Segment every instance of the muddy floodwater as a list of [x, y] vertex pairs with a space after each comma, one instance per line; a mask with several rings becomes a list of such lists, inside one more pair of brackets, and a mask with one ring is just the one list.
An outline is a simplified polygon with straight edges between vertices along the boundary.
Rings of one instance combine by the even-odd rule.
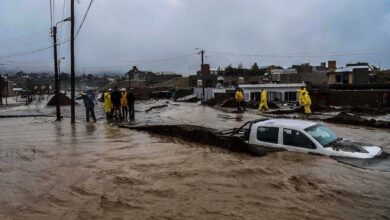
[[[328, 157], [289, 152], [276, 152], [263, 157], [255, 157], [205, 145], [196, 144], [171, 137], [161, 136], [119, 128], [101, 119], [96, 123], [84, 123], [83, 114], [78, 112], [78, 121], [73, 127], [66, 116], [62, 122], [55, 122], [53, 117], [0, 118], [0, 219], [390, 219], [390, 172], [356, 168], [336, 161]], [[147, 103], [136, 107], [139, 118], [136, 122], [161, 123], [185, 123], [221, 129], [233, 127], [237, 127], [248, 120], [261, 117], [251, 112], [239, 115], [194, 104], [168, 103], [168, 107], [152, 110], [146, 114], [144, 110], [156, 103]], [[350, 139], [381, 145], [385, 151], [390, 152], [390, 136], [388, 130], [325, 124], [342, 136]], [[39, 110], [44, 113], [52, 113], [53, 109]]]

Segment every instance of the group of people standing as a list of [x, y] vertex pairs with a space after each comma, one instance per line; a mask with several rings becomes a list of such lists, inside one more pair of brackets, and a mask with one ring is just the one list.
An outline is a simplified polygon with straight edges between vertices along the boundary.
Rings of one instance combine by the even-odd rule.
[[120, 91], [118, 87], [115, 87], [114, 90], [110, 89], [109, 90], [104, 92], [103, 95], [104, 108], [106, 115], [107, 119], [119, 119], [127, 121], [129, 119], [134, 119], [134, 106], [135, 98], [134, 94], [130, 91], [125, 91], [127, 90], [123, 87]]
[[[311, 100], [308, 92], [305, 87], [300, 87], [302, 88], [297, 91], [298, 95], [298, 101], [299, 105], [303, 108], [305, 114], [307, 115], [311, 114]], [[237, 105], [237, 111], [240, 113], [243, 109], [245, 112], [245, 102], [244, 93], [242, 89], [243, 88], [237, 88], [235, 94], [235, 98]], [[268, 109], [268, 105], [267, 96], [268, 98], [267, 91], [263, 88], [261, 91], [259, 107], [258, 110], [261, 112], [265, 110], [266, 112]]]

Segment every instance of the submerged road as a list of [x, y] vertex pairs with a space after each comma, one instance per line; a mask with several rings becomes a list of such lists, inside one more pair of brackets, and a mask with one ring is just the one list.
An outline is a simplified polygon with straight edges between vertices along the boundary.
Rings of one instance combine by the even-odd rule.
[[[339, 163], [331, 158], [290, 152], [276, 152], [263, 157], [254, 157], [204, 145], [191, 143], [177, 139], [118, 128], [102, 120], [95, 124], [81, 121], [72, 126], [66, 117], [63, 122], [54, 122], [53, 118], [34, 117], [36, 118], [0, 118], [0, 219], [110, 219], [114, 218], [139, 219], [314, 219], [387, 219], [390, 214], [390, 173], [358, 168]], [[170, 105], [166, 108], [153, 110], [148, 113], [142, 113], [148, 106], [138, 108], [141, 121], [174, 123], [179, 122], [217, 128], [228, 128], [239, 125], [246, 121], [260, 116], [250, 113], [238, 115], [192, 104]], [[342, 136], [358, 141], [368, 142], [381, 145], [386, 151], [390, 152], [390, 138], [388, 130], [372, 129], [327, 124]]]

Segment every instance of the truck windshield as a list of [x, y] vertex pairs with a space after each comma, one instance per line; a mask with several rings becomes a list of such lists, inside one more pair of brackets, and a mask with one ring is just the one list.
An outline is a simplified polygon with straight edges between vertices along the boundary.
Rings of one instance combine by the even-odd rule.
[[317, 124], [305, 129], [306, 132], [308, 133], [315, 139], [323, 146], [325, 146], [331, 143], [332, 142], [336, 141], [339, 139], [338, 136], [329, 129], [326, 127], [319, 124]]

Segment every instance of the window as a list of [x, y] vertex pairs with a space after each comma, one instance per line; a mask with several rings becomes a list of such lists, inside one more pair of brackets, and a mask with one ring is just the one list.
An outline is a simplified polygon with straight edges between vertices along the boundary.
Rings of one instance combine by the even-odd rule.
[[333, 142], [338, 139], [337, 135], [334, 133], [329, 129], [319, 124], [317, 124], [305, 129], [305, 131], [309, 134], [315, 139], [322, 145], [325, 146], [332, 142]]
[[259, 127], [257, 133], [257, 139], [260, 141], [264, 142], [273, 143], [277, 144], [278, 142], [278, 136], [279, 128], [271, 127]]
[[341, 83], [342, 81], [340, 73], [339, 75], [338, 73], [335, 77], [336, 83]]
[[340, 73], [335, 76], [336, 82], [337, 83], [344, 84], [348, 84], [349, 82], [349, 73], [347, 72], [343, 73]]
[[312, 141], [305, 135], [302, 133], [301, 132], [289, 129], [284, 129], [283, 132], [283, 144], [285, 145], [297, 147], [312, 149], [315, 149], [316, 147]]
[[285, 101], [288, 102], [296, 102], [297, 100], [297, 92], [285, 92]]

